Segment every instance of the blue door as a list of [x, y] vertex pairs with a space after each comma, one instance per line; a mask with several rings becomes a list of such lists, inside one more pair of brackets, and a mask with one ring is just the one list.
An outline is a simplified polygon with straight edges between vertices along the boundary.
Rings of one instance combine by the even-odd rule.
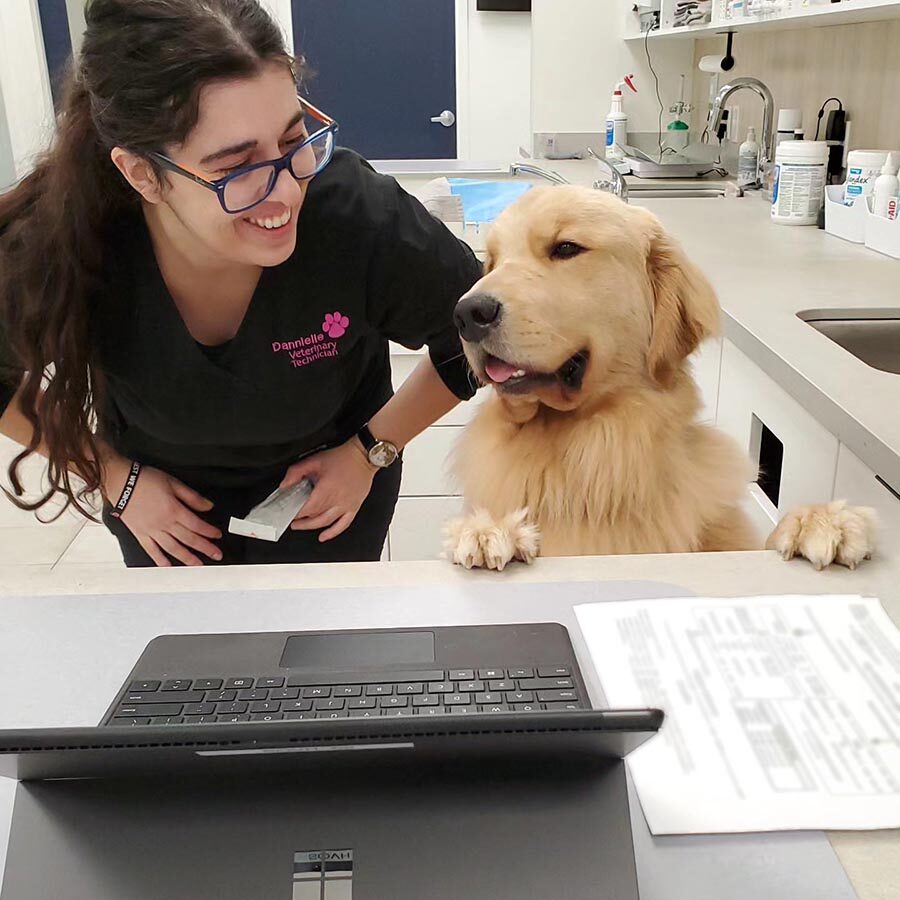
[[312, 102], [340, 122], [338, 142], [371, 159], [452, 159], [457, 157], [455, 34], [454, 0], [293, 0], [293, 27], [296, 53], [304, 55], [314, 74], [309, 90]]

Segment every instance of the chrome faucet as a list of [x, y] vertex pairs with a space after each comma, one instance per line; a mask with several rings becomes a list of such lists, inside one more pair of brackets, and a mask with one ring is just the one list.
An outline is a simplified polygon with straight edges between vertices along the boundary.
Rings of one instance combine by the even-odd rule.
[[[603, 167], [608, 168], [609, 176], [607, 181], [594, 181], [593, 188], [597, 190], [607, 191], [616, 195], [626, 202], [628, 198], [628, 187], [622, 175], [606, 161], [596, 156], [589, 148], [588, 153]], [[561, 175], [554, 171], [550, 171], [525, 163], [514, 163], [510, 166], [509, 173], [512, 177], [521, 174], [530, 174], [547, 180], [554, 184], [563, 185], [570, 183]]]
[[709, 129], [715, 135], [722, 123], [722, 114], [728, 100], [736, 92], [742, 89], [751, 90], [761, 98], [764, 105], [761, 148], [758, 160], [756, 184], [751, 186], [758, 188], [764, 187], [770, 164], [774, 161], [774, 133], [773, 129], [774, 113], [774, 102], [772, 94], [767, 85], [758, 79], [751, 77], [736, 77], [724, 85], [717, 94], [709, 115]]

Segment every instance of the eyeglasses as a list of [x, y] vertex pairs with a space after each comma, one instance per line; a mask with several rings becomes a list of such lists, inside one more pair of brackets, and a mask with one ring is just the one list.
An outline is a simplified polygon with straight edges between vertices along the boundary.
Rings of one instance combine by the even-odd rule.
[[280, 158], [242, 167], [215, 181], [209, 181], [181, 166], [161, 153], [152, 152], [148, 155], [164, 169], [183, 176], [215, 192], [224, 211], [230, 214], [238, 214], [249, 210], [265, 201], [272, 192], [282, 171], [288, 169], [294, 178], [299, 181], [311, 179], [328, 165], [333, 155], [338, 124], [303, 98], [298, 97], [302, 109], [324, 125]]

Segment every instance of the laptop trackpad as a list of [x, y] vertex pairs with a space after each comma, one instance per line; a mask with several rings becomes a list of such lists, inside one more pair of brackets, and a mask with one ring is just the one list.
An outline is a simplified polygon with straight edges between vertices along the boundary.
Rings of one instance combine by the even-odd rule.
[[387, 632], [312, 634], [300, 634], [291, 636], [287, 639], [280, 664], [282, 668], [314, 670], [318, 672], [329, 669], [342, 670], [429, 663], [435, 662], [435, 642], [434, 633], [429, 631]]

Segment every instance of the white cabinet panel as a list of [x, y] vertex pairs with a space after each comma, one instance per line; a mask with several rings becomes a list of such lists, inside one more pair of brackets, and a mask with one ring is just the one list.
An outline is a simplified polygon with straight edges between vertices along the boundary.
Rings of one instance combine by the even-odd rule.
[[453, 484], [448, 471], [450, 453], [463, 428], [450, 426], [429, 428], [412, 441], [404, 451], [404, 462], [400, 496], [447, 496], [459, 493], [458, 487]]
[[832, 496], [838, 450], [838, 440], [734, 345], [728, 340], [723, 343], [721, 374], [718, 398], [717, 426], [732, 436], [754, 461], [758, 460], [760, 426], [765, 425], [783, 444], [781, 487], [778, 508], [780, 515], [799, 504], [827, 502]]
[[[434, 424], [439, 425], [463, 425], [469, 422], [474, 415], [480, 403], [484, 402], [489, 395], [488, 389], [481, 389], [472, 400], [461, 403]], [[400, 354], [392, 354], [390, 358], [393, 386], [395, 393], [424, 357], [424, 355], [407, 352]]]
[[877, 480], [876, 473], [869, 468], [845, 446], [840, 445], [833, 499], [848, 501], [852, 505], [873, 507], [879, 515], [879, 543], [885, 546], [889, 545], [896, 546], [900, 536], [900, 500], [883, 484]]
[[700, 390], [703, 406], [700, 416], [700, 420], [708, 424], [714, 424], [716, 420], [722, 350], [722, 338], [714, 338], [703, 342], [690, 358], [689, 362], [695, 380]]
[[442, 529], [448, 520], [461, 514], [463, 509], [463, 500], [457, 497], [439, 498], [405, 498], [401, 497], [398, 501], [390, 531], [391, 561], [432, 560], [439, 558], [442, 548]]

